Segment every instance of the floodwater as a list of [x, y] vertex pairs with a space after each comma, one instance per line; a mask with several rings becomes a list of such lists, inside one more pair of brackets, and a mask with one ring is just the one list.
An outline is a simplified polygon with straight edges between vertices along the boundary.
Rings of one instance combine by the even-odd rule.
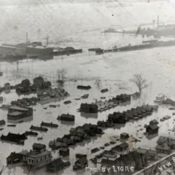
[[[71, 104], [66, 105], [62, 102], [57, 102], [61, 107], [50, 108], [48, 104], [43, 106], [38, 104], [34, 109], [34, 114], [32, 120], [17, 124], [15, 128], [5, 126], [3, 131], [0, 131], [3, 134], [10, 132], [22, 133], [29, 129], [31, 125], [39, 125], [43, 121], [52, 121], [60, 126], [56, 129], [49, 129], [47, 133], [40, 134], [44, 140], [38, 141], [37, 138], [29, 137], [24, 146], [0, 142], [0, 150], [1, 166], [6, 165], [6, 157], [13, 151], [19, 152], [25, 149], [30, 150], [33, 143], [37, 142], [43, 143], [48, 145], [49, 141], [62, 136], [69, 132], [70, 128], [88, 123], [95, 123], [99, 120], [105, 120], [108, 114], [117, 111], [122, 111], [147, 103], [152, 104], [156, 96], [161, 93], [175, 100], [175, 47], [157, 48], [140, 51], [136, 51], [119, 53], [109, 53], [102, 55], [95, 55], [86, 51], [86, 48], [93, 47], [100, 47], [109, 48], [117, 43], [124, 44], [129, 42], [134, 43], [143, 39], [139, 37], [115, 34], [103, 34], [102, 31], [114, 24], [114, 26], [121, 25], [125, 28], [135, 27], [144, 22], [136, 16], [145, 8], [151, 11], [141, 14], [146, 23], [151, 22], [160, 14], [163, 22], [169, 21], [175, 12], [173, 6], [167, 2], [155, 2], [148, 4], [144, 2], [134, 2], [128, 1], [125, 3], [101, 3], [99, 7], [95, 2], [94, 6], [90, 3], [66, 4], [62, 3], [47, 5], [27, 6], [15, 6], [1, 7], [7, 19], [4, 19], [4, 26], [9, 25], [9, 31], [1, 28], [3, 35], [0, 42], [24, 41], [25, 34], [19, 35], [30, 29], [29, 34], [33, 40], [42, 38], [49, 33], [52, 40], [55, 44], [63, 46], [75, 46], [85, 49], [84, 53], [75, 55], [56, 57], [50, 60], [27, 60], [16, 62], [1, 62], [0, 69], [5, 73], [0, 78], [1, 86], [7, 82], [15, 84], [26, 78], [32, 79], [36, 76], [40, 75], [49, 80], [56, 86], [57, 75], [58, 71], [63, 70], [66, 72], [66, 81], [64, 87], [71, 94], [66, 100], [72, 100]], [[166, 115], [172, 116], [169, 120], [159, 123], [159, 135], [170, 135], [174, 138], [174, 133], [167, 131], [175, 126], [172, 111], [169, 111], [167, 107], [159, 107], [159, 111], [146, 118], [135, 122], [128, 122], [124, 127], [105, 130], [105, 134], [100, 137], [92, 139], [91, 142], [81, 144], [71, 148], [70, 160], [72, 164], [75, 160], [75, 153], [84, 152], [90, 156], [90, 149], [95, 147], [102, 146], [111, 139], [111, 136], [119, 136], [121, 132], [128, 132], [137, 138], [141, 138], [141, 142], [137, 143], [136, 147], [150, 148], [154, 149], [158, 137], [149, 140], [143, 135], [144, 130], [137, 132], [137, 130], [143, 128], [145, 124], [154, 119], [158, 120]], [[77, 111], [81, 102], [93, 102], [103, 96], [109, 98], [122, 93], [132, 93], [137, 90], [130, 80], [134, 75], [140, 72], [149, 84], [148, 88], [144, 90], [143, 96], [140, 100], [134, 101], [129, 105], [125, 106], [120, 106], [110, 110], [98, 114], [98, 116], [83, 116]], [[49, 175], [43, 168], [34, 172], [29, 172], [19, 166], [14, 168], [5, 168], [3, 174], [27, 175], [28, 174], [42, 174]], [[74, 124], [64, 124], [57, 120], [57, 116], [63, 113], [70, 113], [76, 116]], [[9, 94], [1, 93], [4, 98], [3, 104], [9, 104], [12, 99], [23, 98], [13, 91]], [[71, 166], [58, 174], [72, 175], [81, 174], [90, 174], [90, 172], [73, 172]], [[92, 89], [88, 91], [79, 90], [75, 88], [78, 84], [91, 85]], [[7, 121], [7, 111], [0, 109], [0, 117]], [[89, 98], [79, 101], [75, 100], [83, 95], [89, 93]], [[109, 88], [109, 92], [103, 94], [99, 93], [101, 88]], [[57, 150], [53, 154], [54, 158], [59, 156]], [[115, 20], [111, 15], [111, 10], [114, 12]], [[167, 9], [170, 14], [164, 15]], [[52, 10], [55, 15], [50, 16]], [[28, 20], [21, 20], [21, 14], [23, 14], [22, 18]], [[70, 24], [72, 19], [76, 20]], [[92, 167], [95, 165], [91, 164], [88, 166]], [[16, 21], [13, 19], [16, 14]], [[42, 20], [47, 16], [47, 20]], [[104, 23], [103, 19], [106, 19]], [[51, 26], [50, 28], [45, 26]]]

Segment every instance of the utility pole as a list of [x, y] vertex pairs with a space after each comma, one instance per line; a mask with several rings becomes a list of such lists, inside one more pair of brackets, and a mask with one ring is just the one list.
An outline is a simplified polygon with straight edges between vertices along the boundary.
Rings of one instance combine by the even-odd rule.
[[26, 46], [28, 43], [28, 32], [26, 32]]
[[46, 46], [48, 46], [49, 42], [49, 36], [47, 34], [46, 41]]
[[159, 16], [157, 16], [157, 28], [159, 25]]

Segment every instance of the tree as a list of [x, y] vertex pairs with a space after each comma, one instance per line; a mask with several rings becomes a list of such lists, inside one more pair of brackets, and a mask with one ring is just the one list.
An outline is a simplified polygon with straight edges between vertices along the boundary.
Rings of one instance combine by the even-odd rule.
[[95, 82], [95, 84], [99, 90], [101, 87], [101, 80], [99, 79], [98, 78]]
[[137, 86], [140, 96], [143, 90], [144, 89], [148, 87], [147, 80], [143, 78], [141, 74], [135, 74], [133, 78], [132, 77], [131, 82], [132, 82]]
[[21, 81], [21, 85], [25, 88], [29, 88], [30, 84], [30, 80], [29, 79], [25, 79]]

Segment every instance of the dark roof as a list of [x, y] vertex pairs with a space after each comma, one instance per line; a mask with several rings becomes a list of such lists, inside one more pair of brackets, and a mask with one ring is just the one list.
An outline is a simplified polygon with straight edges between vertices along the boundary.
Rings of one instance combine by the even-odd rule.
[[33, 145], [33, 149], [41, 149], [46, 148], [46, 145], [39, 143], [34, 143]]
[[160, 136], [157, 142], [159, 144], [163, 144], [167, 142], [168, 140], [168, 138], [166, 137]]
[[150, 121], [150, 125], [157, 124], [158, 124], [158, 121], [154, 119], [155, 120]]
[[150, 125], [147, 127], [153, 130], [160, 128], [155, 124], [154, 125]]
[[126, 148], [124, 149], [128, 148], [129, 144], [128, 146], [128, 143], [124, 142], [118, 145], [113, 148], [114, 149], [116, 150], [117, 148], [117, 150], [122, 148]]
[[28, 109], [23, 107], [16, 106], [14, 105], [15, 106], [10, 106], [9, 110], [10, 109], [11, 110], [24, 111], [28, 111]]

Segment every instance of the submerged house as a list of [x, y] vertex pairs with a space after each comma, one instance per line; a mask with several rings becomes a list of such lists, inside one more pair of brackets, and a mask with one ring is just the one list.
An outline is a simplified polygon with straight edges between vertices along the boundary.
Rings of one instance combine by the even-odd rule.
[[33, 144], [33, 148], [26, 156], [26, 161], [25, 159], [27, 166], [35, 168], [41, 167], [51, 162], [52, 156], [51, 157], [51, 152], [46, 150], [46, 145], [37, 143], [35, 143]]
[[11, 87], [10, 83], [5, 83], [4, 85], [4, 89], [5, 93], [9, 93], [11, 89]]
[[158, 123], [157, 120], [153, 120], [151, 121], [150, 121], [149, 125], [147, 125], [145, 126], [146, 130], [146, 133], [150, 135], [151, 134], [157, 134], [159, 129]]
[[70, 162], [68, 161], [64, 161], [60, 158], [56, 159], [51, 162], [46, 166], [48, 167], [46, 167], [48, 172], [56, 172], [61, 170], [70, 165]]
[[112, 151], [105, 151], [103, 154], [101, 161], [101, 163], [113, 163], [117, 161], [117, 159], [121, 156], [116, 153]]
[[97, 113], [98, 111], [98, 105], [97, 104], [93, 104], [92, 102], [92, 104], [82, 103], [80, 106], [80, 110], [81, 112], [90, 113]]
[[174, 139], [167, 137], [160, 136], [157, 142], [156, 150], [161, 153], [163, 153], [168, 154], [172, 152], [172, 149], [175, 149], [175, 139]]
[[6, 135], [1, 135], [0, 140], [1, 138], [1, 141], [5, 142], [9, 142], [21, 145], [24, 145], [24, 142], [27, 138], [25, 134], [20, 134], [10, 133], [10, 132]]
[[129, 146], [128, 143], [124, 142], [118, 145], [113, 148], [112, 149], [113, 152], [119, 154], [119, 155], [123, 155], [128, 154], [129, 150]]
[[130, 137], [128, 133], [123, 132], [123, 133], [120, 134], [120, 139], [122, 140], [126, 140], [130, 138], [128, 137]]
[[49, 88], [47, 89], [41, 89], [37, 91], [37, 96], [39, 100], [40, 103], [42, 104], [46, 104], [46, 103], [59, 101], [65, 99], [68, 95], [69, 97], [69, 93], [62, 88]]
[[167, 145], [169, 144], [165, 144], [161, 145], [157, 145], [156, 148], [157, 152], [166, 154], [170, 154], [171, 152], [171, 148]]
[[8, 120], [13, 120], [13, 121], [21, 119], [28, 117], [31, 117], [33, 114], [33, 109], [29, 107], [21, 107], [13, 105], [8, 109], [8, 113], [7, 116]]
[[14, 153], [16, 152], [11, 153], [7, 158], [7, 165], [12, 164], [21, 163], [27, 166], [27, 167], [34, 168], [38, 168], [46, 165], [51, 162], [52, 156], [50, 151], [46, 150], [46, 145], [37, 143], [34, 143], [33, 146], [32, 150], [28, 151], [24, 151], [19, 153]]
[[56, 118], [58, 119], [56, 120], [67, 121], [73, 121], [71, 122], [75, 121], [75, 116], [70, 114], [62, 114]]
[[121, 143], [118, 145], [117, 145], [110, 150], [108, 151], [104, 151], [102, 154], [101, 162], [104, 163], [113, 163], [117, 162], [117, 161], [120, 157], [128, 154], [129, 152], [129, 147], [128, 143], [124, 142], [122, 143]]
[[18, 163], [22, 163], [23, 159], [23, 154], [21, 153], [17, 153], [13, 152], [7, 157], [6, 161], [7, 165], [15, 164]]

